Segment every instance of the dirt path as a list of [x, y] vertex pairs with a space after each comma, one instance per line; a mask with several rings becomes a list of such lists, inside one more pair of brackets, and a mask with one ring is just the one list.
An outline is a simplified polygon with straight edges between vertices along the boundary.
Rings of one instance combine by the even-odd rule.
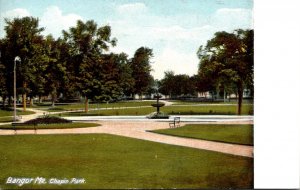
[[[253, 157], [253, 146], [237, 145], [232, 144], [215, 142], [203, 140], [192, 139], [179, 137], [170, 136], [148, 132], [146, 130], [152, 130], [159, 129], [168, 128], [169, 126], [167, 122], [156, 122], [152, 121], [144, 122], [113, 121], [100, 121], [96, 122], [103, 126], [98, 127], [85, 128], [67, 129], [44, 129], [35, 131], [33, 130], [18, 130], [16, 134], [77, 134], [100, 133], [104, 133], [134, 138], [156, 142], [175, 145], [208, 150], [241, 156], [249, 157]], [[16, 132], [12, 130], [0, 130], [0, 135], [12, 135]], [[184, 123], [181, 124], [183, 127]]]

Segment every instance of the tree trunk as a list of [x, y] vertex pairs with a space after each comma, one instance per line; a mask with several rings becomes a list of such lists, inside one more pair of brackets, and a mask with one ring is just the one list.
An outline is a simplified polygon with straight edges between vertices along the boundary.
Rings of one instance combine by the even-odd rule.
[[52, 105], [50, 106], [55, 107], [55, 99], [53, 94], [52, 93], [51, 98], [52, 102], [51, 100], [52, 104]]
[[5, 104], [6, 96], [2, 96], [2, 102], [3, 100], [2, 105], [2, 107], [5, 108]]
[[88, 99], [89, 98], [85, 97], [85, 113], [88, 113]]
[[[23, 105], [23, 111], [26, 111], [26, 106], [27, 102], [26, 101], [27, 97], [26, 96], [26, 92], [22, 95], [23, 101], [22, 99]], [[24, 91], [25, 90], [26, 90], [27, 85], [25, 81], [23, 84]]]
[[52, 92], [51, 96], [52, 102], [52, 107], [55, 107], [56, 95], [56, 91]]
[[8, 107], [11, 107], [11, 98], [12, 100], [11, 96], [9, 96], [8, 101]]
[[30, 107], [34, 106], [33, 105], [33, 99], [34, 98], [30, 97], [30, 102], [29, 100], [30, 104]]
[[224, 94], [223, 93], [224, 103], [226, 102], [226, 95], [225, 88], [223, 92]]
[[41, 95], [39, 95], [39, 99], [38, 100], [39, 104], [41, 104]]
[[26, 98], [26, 93], [22, 95], [23, 111], [26, 111], [26, 107], [27, 101], [26, 100], [27, 96]]
[[241, 115], [242, 111], [242, 107], [243, 95], [243, 88], [241, 84], [238, 86], [238, 115]]

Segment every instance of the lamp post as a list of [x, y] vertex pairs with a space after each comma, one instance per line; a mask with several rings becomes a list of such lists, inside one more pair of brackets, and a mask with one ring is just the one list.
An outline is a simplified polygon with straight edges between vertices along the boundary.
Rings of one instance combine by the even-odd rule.
[[16, 56], [14, 60], [14, 122], [18, 121], [17, 120], [16, 107], [16, 63], [17, 61], [21, 62], [21, 58], [18, 56]]

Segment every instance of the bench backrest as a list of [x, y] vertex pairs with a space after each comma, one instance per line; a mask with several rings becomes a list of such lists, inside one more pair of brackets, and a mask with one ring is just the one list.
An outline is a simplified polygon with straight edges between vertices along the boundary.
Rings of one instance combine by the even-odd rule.
[[180, 117], [174, 117], [174, 122], [179, 123], [180, 121]]

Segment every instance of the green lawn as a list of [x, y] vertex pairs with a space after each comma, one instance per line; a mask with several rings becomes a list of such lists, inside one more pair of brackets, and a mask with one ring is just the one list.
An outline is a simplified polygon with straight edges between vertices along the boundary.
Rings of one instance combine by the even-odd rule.
[[[11, 122], [13, 121], [13, 111], [9, 110], [6, 110], [0, 109], [0, 123]], [[17, 110], [17, 115], [25, 115], [34, 114], [34, 112], [30, 111], [24, 111], [26, 112], [19, 110]]]
[[71, 123], [53, 124], [40, 124], [35, 126], [33, 125], [17, 126], [13, 127], [11, 124], [7, 125], [0, 125], [0, 129], [59, 129], [76, 128], [94, 127], [101, 125], [100, 124], [92, 123], [85, 123], [73, 122], [75, 123]]
[[[0, 109], [0, 117], [4, 117], [11, 116], [12, 118], [13, 114], [13, 111], [11, 110], [7, 111], [9, 110], [6, 110]], [[26, 112], [19, 110], [17, 110], [17, 115], [25, 115], [34, 114], [34, 112], [30, 111], [24, 111]]]
[[[156, 102], [154, 101], [126, 101], [122, 102], [119, 102], [106, 104], [106, 103], [93, 104], [89, 104], [89, 108], [93, 109], [98, 108], [112, 108], [129, 107], [148, 106], [152, 106], [150, 105]], [[50, 104], [39, 105], [35, 107], [40, 109], [49, 111], [50, 112], [54, 112], [70, 110], [84, 109], [86, 105], [79, 103], [75, 104], [57, 105], [53, 108], [52, 108]]]
[[[201, 104], [237, 104], [237, 101], [235, 100], [231, 100], [230, 102], [226, 101], [227, 102], [220, 101], [222, 102], [218, 101], [220, 102], [206, 101], [208, 102], [201, 101], [203, 102], [199, 101], [192, 101], [176, 100], [173, 100], [169, 101], [175, 103], [172, 105], [186, 105]], [[253, 103], [254, 102], [249, 102], [249, 104]], [[246, 103], [246, 104], [248, 103], [244, 102], [242, 103]]]
[[43, 177], [49, 180], [50, 178], [69, 179], [74, 177], [85, 179], [85, 183], [78, 185], [53, 185], [49, 184], [41, 185], [25, 185], [20, 187], [25, 189], [56, 188], [96, 189], [140, 188], [249, 188], [253, 188], [253, 159], [214, 152], [170, 145], [105, 134], [83, 134], [79, 135], [26, 135], [4, 136], [0, 137], [0, 189], [21, 188], [14, 185], [6, 185], [5, 183], [8, 177]]
[[4, 116], [6, 117], [0, 117], [0, 123], [11, 122], [13, 121], [13, 117], [9, 116]]
[[[221, 105], [217, 105], [197, 106], [170, 106], [162, 107], [162, 111], [172, 115], [178, 115], [176, 114], [183, 115], [205, 115], [209, 114], [214, 115], [232, 115], [236, 114], [237, 110], [237, 106], [236, 104], [230, 105], [225, 105], [219, 104]], [[242, 114], [245, 115], [252, 115], [253, 113], [253, 105], [251, 105], [247, 104], [242, 106]]]
[[[161, 108], [161, 111], [168, 114], [173, 115], [235, 115], [236, 113], [236, 109], [237, 109], [236, 105], [220, 105], [198, 106], [190, 106], [186, 105], [188, 106], [166, 106]], [[141, 108], [134, 108], [122, 109], [114, 108], [116, 109], [98, 110], [94, 110], [87, 112], [89, 113], [80, 112], [66, 113], [60, 115], [62, 116], [94, 116], [98, 115], [102, 116], [119, 115], [146, 115], [151, 113], [152, 112], [156, 111], [156, 109], [152, 107], [143, 107]], [[253, 113], [253, 105], [243, 105], [242, 114], [245, 115], [252, 115]]]
[[167, 129], [163, 129], [151, 131], [156, 133], [170, 135], [183, 137], [200, 139], [216, 141], [221, 142], [225, 142], [237, 144], [253, 145], [253, 125], [235, 125], [213, 124], [190, 124], [185, 126], [177, 128]]

